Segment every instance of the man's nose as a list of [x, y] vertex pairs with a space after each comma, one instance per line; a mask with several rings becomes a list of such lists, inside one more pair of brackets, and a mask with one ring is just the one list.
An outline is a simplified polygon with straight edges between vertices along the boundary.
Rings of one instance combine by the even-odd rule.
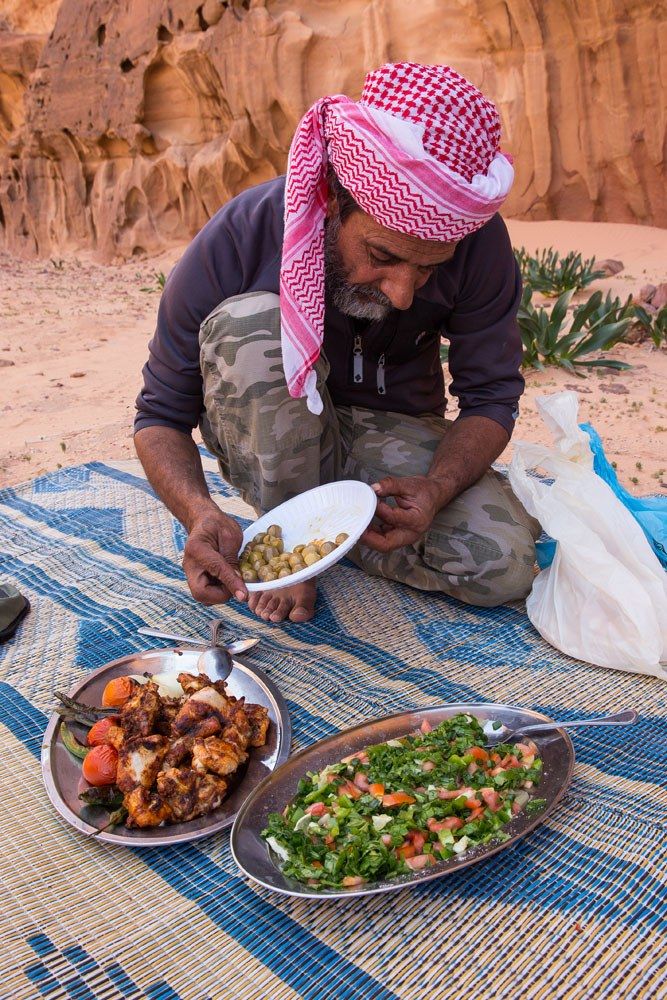
[[380, 289], [392, 303], [393, 308], [400, 310], [408, 310], [412, 304], [417, 283], [417, 274], [408, 266], [394, 266], [389, 274], [384, 277], [380, 285]]

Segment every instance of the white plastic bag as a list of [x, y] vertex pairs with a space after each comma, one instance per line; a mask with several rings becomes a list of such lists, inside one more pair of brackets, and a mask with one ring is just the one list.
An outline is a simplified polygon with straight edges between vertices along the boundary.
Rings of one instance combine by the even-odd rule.
[[[539, 412], [554, 436], [554, 447], [515, 441], [508, 475], [513, 489], [526, 508], [558, 543], [552, 564], [537, 575], [527, 602], [527, 613], [534, 626], [548, 642], [568, 655], [594, 664], [667, 679], [667, 668], [659, 664], [667, 659], [667, 577], [636, 520], [593, 469], [593, 458], [587, 434], [578, 427], [578, 398], [575, 392], [567, 391], [537, 398]], [[555, 480], [552, 485], [529, 475], [527, 470], [539, 468]]]

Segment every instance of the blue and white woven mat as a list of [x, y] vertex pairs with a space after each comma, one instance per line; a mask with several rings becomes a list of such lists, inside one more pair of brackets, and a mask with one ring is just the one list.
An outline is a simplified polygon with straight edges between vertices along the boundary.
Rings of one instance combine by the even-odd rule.
[[[136, 464], [89, 464], [42, 477], [23, 487], [0, 492], [0, 579], [15, 582], [34, 606], [13, 640], [0, 648], [0, 871], [0, 998], [34, 997], [268, 1000], [422, 1000], [496, 998], [658, 998], [667, 990], [665, 939], [667, 900], [665, 761], [667, 687], [657, 679], [607, 671], [572, 661], [546, 645], [533, 630], [521, 606], [479, 610], [364, 575], [352, 566], [340, 564], [323, 578], [316, 619], [304, 625], [271, 626], [255, 619], [244, 605], [222, 609], [239, 635], [260, 634], [257, 660], [284, 692], [292, 715], [296, 749], [367, 718], [415, 706], [462, 700], [486, 700], [526, 706], [563, 718], [637, 708], [642, 722], [632, 730], [590, 729], [575, 736], [577, 763], [572, 791], [553, 818], [509, 852], [415, 890], [348, 901], [315, 902], [278, 897], [241, 879], [230, 856], [227, 832], [197, 844], [139, 852], [90, 842], [63, 823], [46, 800], [39, 768], [40, 743], [55, 688], [68, 688], [89, 669], [152, 644], [135, 633], [139, 624], [162, 625], [171, 631], [203, 635], [212, 612], [192, 601], [179, 568], [184, 533], [154, 496]], [[229, 511], [242, 518], [250, 514], [207, 464], [209, 485]]]

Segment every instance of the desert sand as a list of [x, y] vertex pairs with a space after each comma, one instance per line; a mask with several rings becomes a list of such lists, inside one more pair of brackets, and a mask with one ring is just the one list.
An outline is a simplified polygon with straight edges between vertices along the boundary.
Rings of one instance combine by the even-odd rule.
[[[115, 265], [100, 265], [83, 255], [26, 262], [0, 254], [0, 345], [2, 434], [0, 438], [0, 486], [13, 485], [60, 467], [96, 460], [124, 459], [133, 456], [132, 427], [134, 405], [160, 296], [157, 274], [167, 274], [183, 252], [182, 246], [157, 256]], [[612, 356], [631, 363], [632, 370], [621, 372], [600, 370], [580, 379], [561, 369], [526, 370], [527, 388], [515, 437], [546, 442], [549, 438], [537, 414], [535, 396], [571, 387], [580, 393], [580, 418], [591, 422], [603, 437], [609, 459], [617, 463], [620, 480], [637, 495], [667, 489], [667, 352], [647, 344], [617, 346]], [[608, 289], [625, 298], [647, 284], [667, 282], [667, 230], [612, 223], [530, 222], [508, 220], [513, 243], [531, 250], [552, 245], [563, 253], [576, 249], [586, 256], [623, 261], [624, 269], [616, 276], [590, 287]]]

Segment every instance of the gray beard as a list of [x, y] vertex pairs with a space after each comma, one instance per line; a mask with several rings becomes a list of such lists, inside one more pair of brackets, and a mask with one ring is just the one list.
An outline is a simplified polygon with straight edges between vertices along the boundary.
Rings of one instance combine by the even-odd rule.
[[339, 311], [354, 318], [376, 322], [385, 319], [393, 307], [387, 296], [371, 286], [360, 284], [355, 285], [347, 282], [347, 274], [338, 249], [338, 242], [342, 224], [340, 218], [340, 213], [328, 219], [325, 227], [324, 242], [325, 282], [328, 297]]

